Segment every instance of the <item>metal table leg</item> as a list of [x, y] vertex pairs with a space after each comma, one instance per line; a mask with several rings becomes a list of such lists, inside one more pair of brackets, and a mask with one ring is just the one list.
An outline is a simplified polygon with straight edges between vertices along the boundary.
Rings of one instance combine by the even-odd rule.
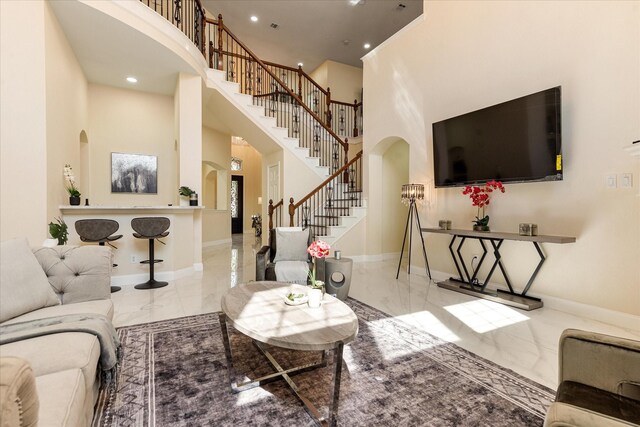
[[322, 351], [322, 358], [320, 362], [307, 364], [284, 370], [267, 349], [264, 344], [254, 340], [253, 343], [267, 359], [276, 370], [276, 372], [251, 380], [239, 384], [235, 382], [236, 374], [233, 362], [225, 313], [219, 313], [220, 325], [223, 337], [229, 382], [234, 393], [245, 391], [283, 378], [288, 386], [303, 405], [304, 409], [318, 425], [333, 427], [337, 425], [337, 417], [342, 366], [344, 344], [340, 342], [336, 343], [333, 359], [334, 366], [330, 400], [327, 417], [322, 416], [320, 410], [307, 398], [299, 393], [299, 389], [292, 379], [292, 375], [313, 370], [327, 365], [327, 351]]

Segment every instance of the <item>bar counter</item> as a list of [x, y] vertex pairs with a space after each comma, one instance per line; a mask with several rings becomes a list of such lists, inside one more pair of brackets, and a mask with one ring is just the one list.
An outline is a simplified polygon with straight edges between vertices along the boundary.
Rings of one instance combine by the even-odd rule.
[[139, 262], [148, 259], [148, 240], [135, 238], [131, 226], [131, 219], [138, 217], [168, 217], [171, 223], [168, 236], [162, 240], [165, 245], [156, 243], [155, 247], [156, 251], [155, 257], [164, 261], [155, 265], [156, 279], [170, 281], [202, 270], [202, 214], [203, 206], [128, 206], [106, 205], [79, 206], [61, 205], [60, 210], [69, 230], [69, 244], [76, 245], [90, 244], [81, 242], [74, 225], [78, 219], [113, 219], [119, 223], [119, 230], [114, 234], [122, 234], [122, 238], [114, 242], [114, 263], [119, 265], [113, 269], [112, 284], [122, 286], [133, 285], [147, 281], [150, 267]]

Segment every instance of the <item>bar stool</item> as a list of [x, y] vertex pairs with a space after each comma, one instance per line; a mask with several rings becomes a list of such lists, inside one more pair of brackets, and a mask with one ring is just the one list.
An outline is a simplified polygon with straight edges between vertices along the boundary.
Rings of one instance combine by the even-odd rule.
[[[119, 228], [119, 224], [117, 221], [109, 219], [83, 219], [75, 222], [75, 228], [82, 242], [93, 243], [97, 242], [100, 246], [104, 246], [106, 242], [111, 248], [118, 249], [110, 243], [123, 237], [122, 235], [113, 235]], [[121, 287], [117, 286], [110, 286], [111, 293], [113, 293], [121, 290]], [[112, 265], [116, 267], [117, 263]]]
[[[141, 284], [135, 285], [135, 289], [157, 289], [168, 285], [168, 282], [158, 281], [154, 280], [154, 264], [164, 261], [160, 259], [155, 259], [154, 254], [154, 240], [165, 237], [169, 235], [168, 229], [170, 225], [170, 220], [165, 217], [141, 217], [132, 219], [131, 226], [134, 231], [133, 236], [136, 238], [149, 240], [149, 259], [140, 262], [143, 264], [150, 264], [150, 279], [146, 282]], [[158, 240], [160, 243], [164, 244], [162, 241]]]

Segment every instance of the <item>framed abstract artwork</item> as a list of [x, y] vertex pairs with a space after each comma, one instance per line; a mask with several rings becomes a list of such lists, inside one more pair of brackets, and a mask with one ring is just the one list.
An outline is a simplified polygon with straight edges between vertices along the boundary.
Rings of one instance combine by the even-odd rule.
[[111, 180], [111, 193], [118, 193], [157, 194], [157, 156], [125, 153], [117, 153], [113, 152], [111, 155], [111, 167], [112, 171]]

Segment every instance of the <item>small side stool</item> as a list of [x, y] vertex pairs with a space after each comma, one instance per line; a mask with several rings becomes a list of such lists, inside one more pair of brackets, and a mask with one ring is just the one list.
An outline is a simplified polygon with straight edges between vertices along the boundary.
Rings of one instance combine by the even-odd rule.
[[326, 292], [330, 294], [335, 294], [337, 298], [343, 301], [347, 299], [350, 287], [352, 272], [353, 260], [349, 258], [331, 258], [325, 257], [325, 282]]
[[[149, 259], [139, 262], [142, 264], [150, 264], [150, 277], [147, 282], [135, 285], [135, 289], [157, 289], [168, 285], [168, 282], [154, 280], [154, 264], [164, 261], [161, 259], [155, 259], [154, 254], [154, 242], [156, 239], [163, 238], [169, 235], [168, 229], [170, 225], [170, 220], [165, 217], [141, 217], [132, 219], [131, 226], [134, 231], [133, 236], [136, 238], [149, 240]], [[158, 240], [160, 243], [164, 244], [162, 241]]]
[[[110, 243], [123, 237], [122, 235], [117, 235], [113, 234], [119, 229], [119, 224], [117, 221], [109, 219], [83, 219], [75, 222], [75, 228], [82, 242], [91, 243], [97, 243], [102, 247], [106, 243], [113, 248], [118, 249]], [[113, 293], [121, 290], [121, 287], [117, 286], [111, 286], [111, 293]], [[112, 265], [116, 267], [117, 263]]]

